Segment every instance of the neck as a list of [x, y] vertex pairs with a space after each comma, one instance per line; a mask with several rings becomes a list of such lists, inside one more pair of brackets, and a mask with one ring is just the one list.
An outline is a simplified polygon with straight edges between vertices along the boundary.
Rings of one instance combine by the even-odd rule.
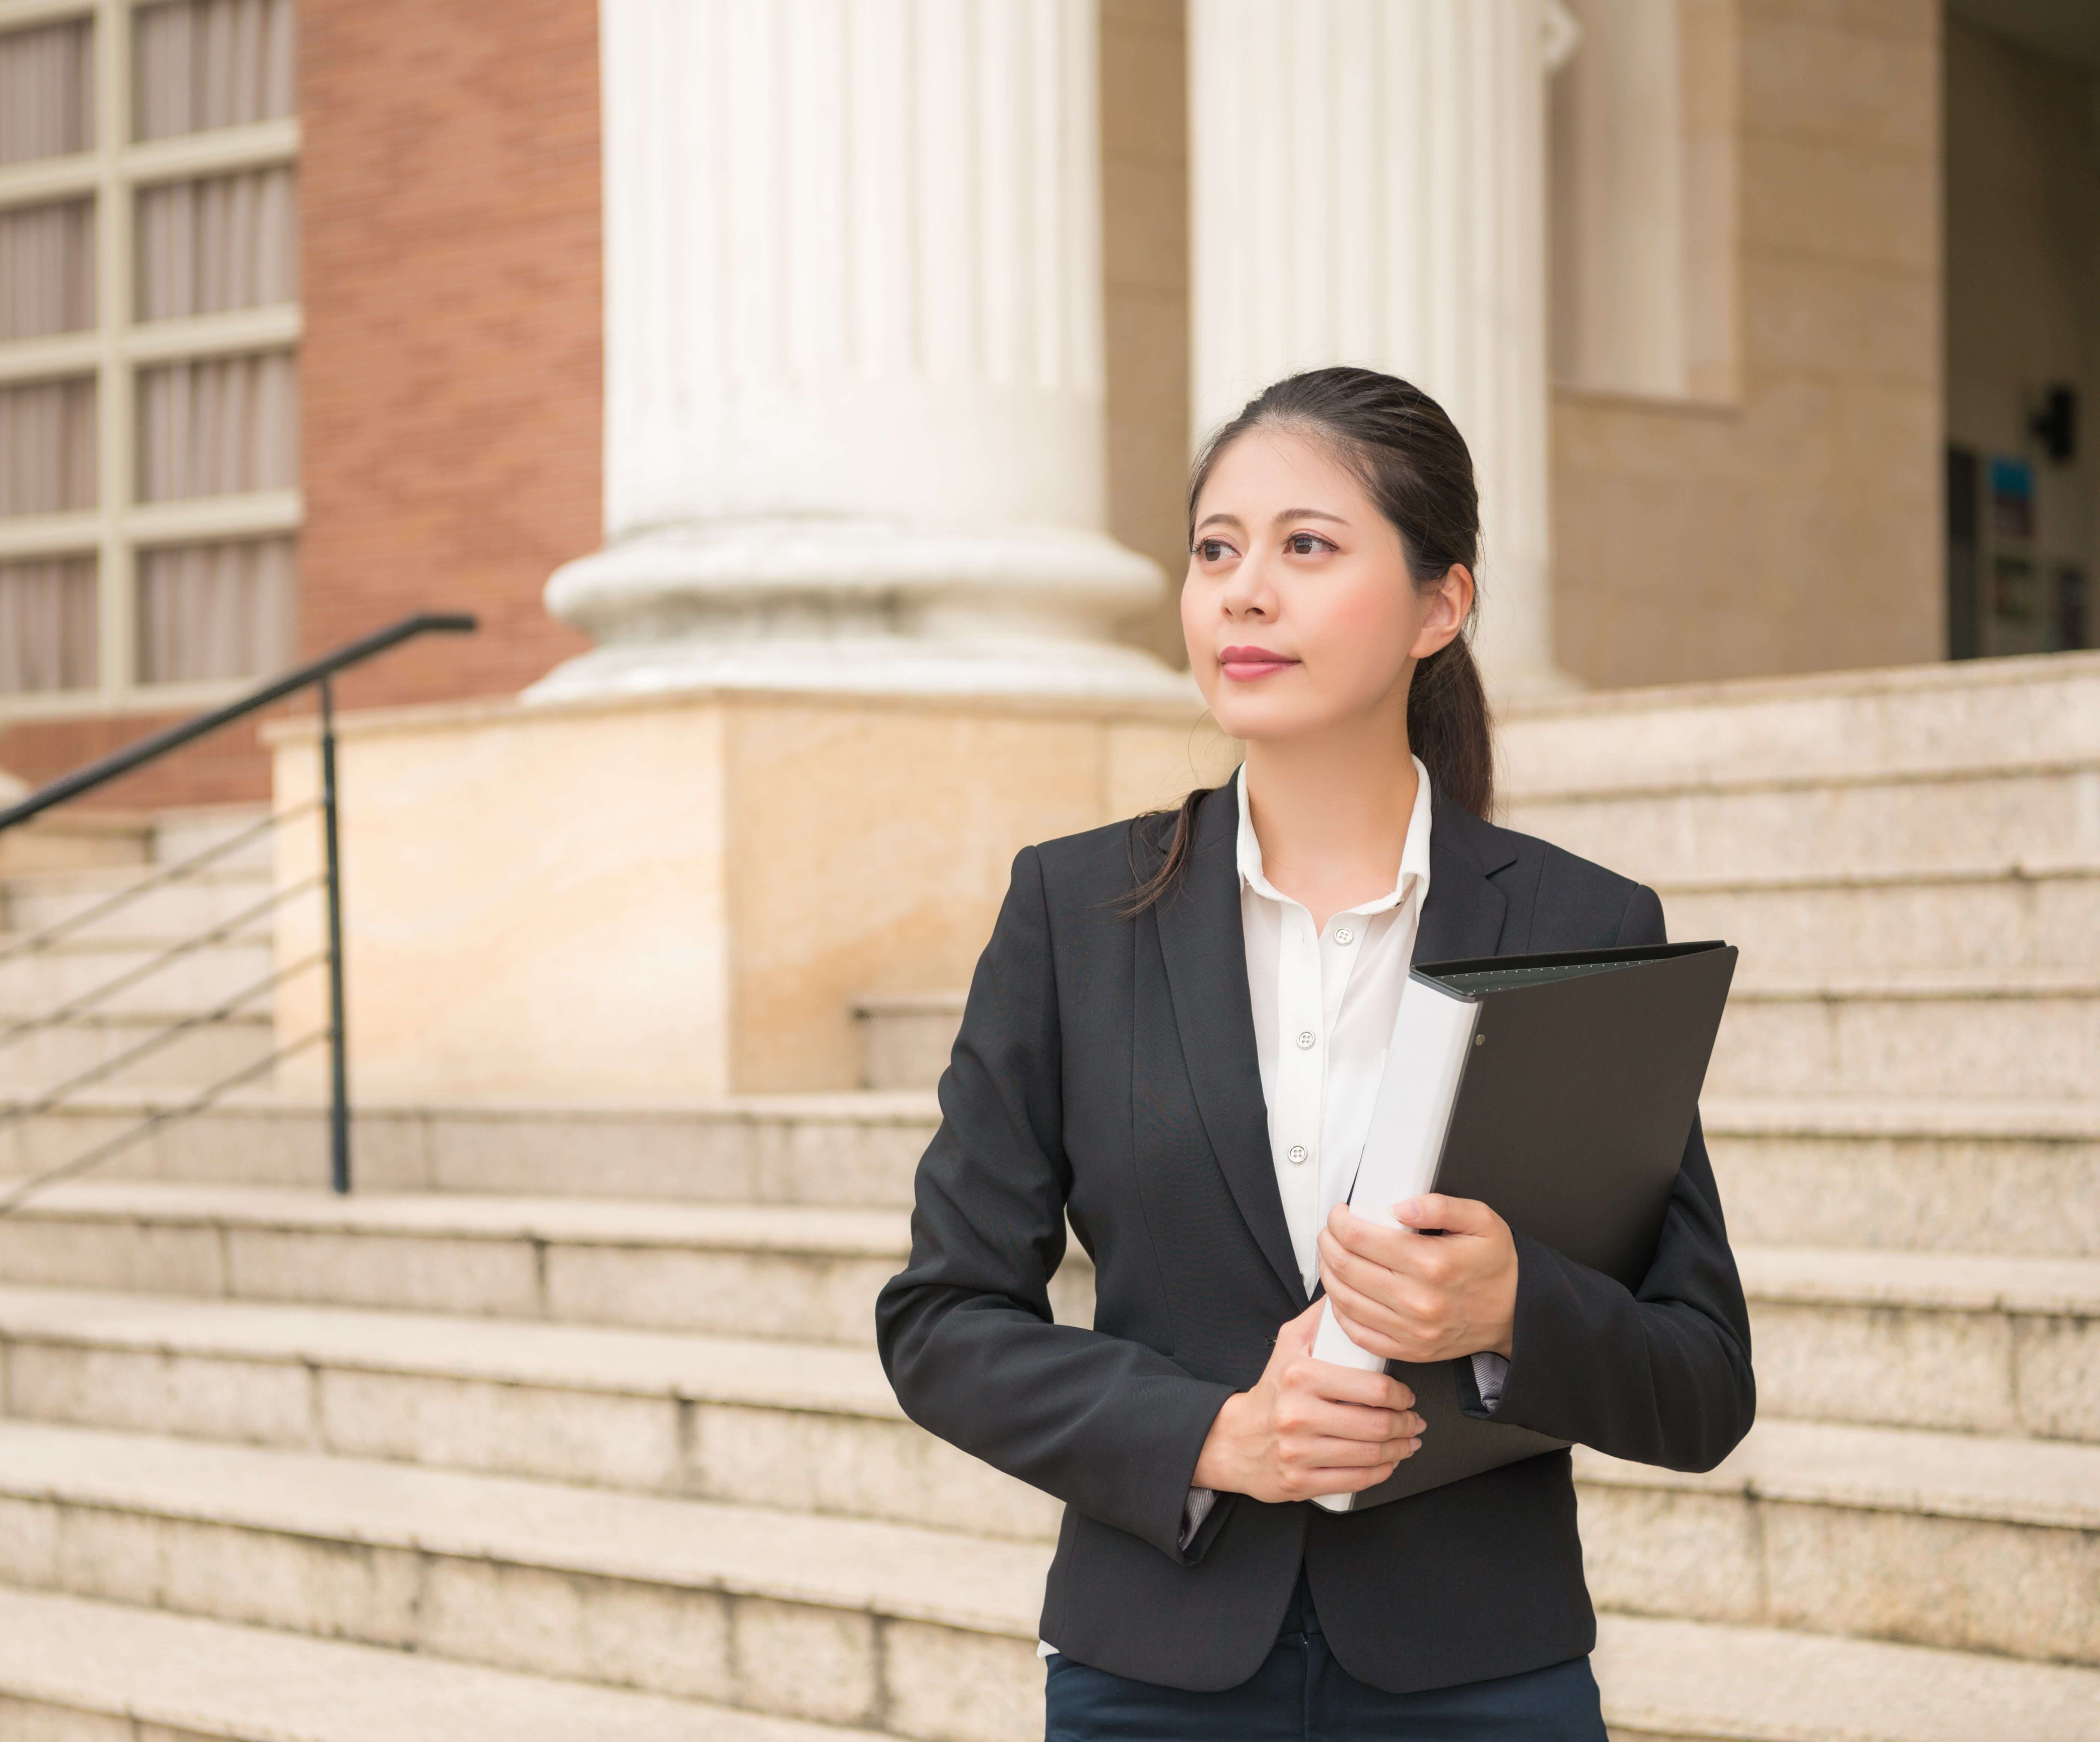
[[1401, 712], [1396, 708], [1377, 721], [1289, 739], [1249, 742], [1246, 751], [1246, 792], [1266, 877], [1276, 889], [1304, 905], [1322, 928], [1333, 913], [1388, 893], [1396, 876], [1417, 794], [1418, 782]]

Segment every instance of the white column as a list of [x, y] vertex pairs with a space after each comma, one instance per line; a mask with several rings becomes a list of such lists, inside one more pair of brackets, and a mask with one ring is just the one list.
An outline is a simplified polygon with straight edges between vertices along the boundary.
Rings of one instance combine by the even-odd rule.
[[535, 696], [730, 684], [890, 690], [1179, 693], [1185, 680], [1111, 636], [1114, 621], [1155, 604], [1162, 583], [1156, 566], [1106, 536], [1096, 0], [602, 0], [607, 328], [606, 547], [554, 575], [547, 605], [600, 644], [535, 686]]
[[1295, 370], [1343, 361], [1377, 368], [1411, 380], [1443, 403], [1469, 443], [1480, 481], [1484, 528], [1479, 649], [1491, 688], [1502, 699], [1571, 687], [1553, 659], [1547, 439], [1545, 136], [1548, 0], [1197, 0], [1189, 8], [1194, 426], [1200, 439], [1269, 382]]

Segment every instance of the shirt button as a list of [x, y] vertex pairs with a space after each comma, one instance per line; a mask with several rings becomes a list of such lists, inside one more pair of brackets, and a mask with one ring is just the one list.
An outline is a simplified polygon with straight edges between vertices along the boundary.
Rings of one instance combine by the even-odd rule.
[[1309, 1153], [1305, 1145], [1292, 1145], [1287, 1152], [1287, 1158], [1290, 1162], [1295, 1165], [1303, 1164], [1308, 1160]]
[[1335, 934], [1335, 941], [1339, 945], [1347, 945], [1353, 942], [1354, 933], [1348, 927], [1344, 926], [1338, 929]]
[[1297, 1038], [1297, 1045], [1301, 1049], [1310, 1049], [1316, 1044], [1317, 1036], [1313, 1031], [1307, 1030], [1300, 1033]]

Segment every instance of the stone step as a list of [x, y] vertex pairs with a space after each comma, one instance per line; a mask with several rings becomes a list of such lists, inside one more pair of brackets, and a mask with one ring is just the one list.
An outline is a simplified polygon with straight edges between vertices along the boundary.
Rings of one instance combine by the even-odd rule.
[[[0, 1732], [24, 1742], [444, 1742], [500, 1736], [514, 1742], [854, 1742], [876, 1733], [823, 1727], [581, 1683], [479, 1668], [403, 1652], [46, 1594], [0, 1591]], [[1600, 1618], [1595, 1663], [1616, 1742], [2062, 1742], [2100, 1740], [2100, 1674], [2087, 1670], [1829, 1637], [1607, 1615]]]
[[[197, 806], [157, 813], [152, 820], [152, 849], [154, 862], [163, 865], [183, 862], [249, 831], [268, 814], [267, 807], [254, 805]], [[262, 831], [213, 862], [228, 868], [271, 872], [275, 867], [275, 838], [273, 831]], [[319, 831], [318, 814], [294, 826]]]
[[873, 1350], [515, 1321], [53, 1290], [0, 1288], [0, 1413], [19, 1419], [251, 1444], [940, 1527], [1026, 1538], [1055, 1537], [1057, 1503], [924, 1433], [903, 1418]]
[[1751, 1310], [1760, 1410], [1776, 1416], [2068, 1440], [2100, 1441], [2100, 1259], [1737, 1246], [1737, 1256]]
[[[938, 1109], [929, 1091], [897, 1093], [740, 1096], [683, 1107], [637, 1109], [514, 1105], [389, 1106], [358, 1100], [352, 1110], [353, 1168], [360, 1190], [489, 1193], [741, 1202], [909, 1207], [917, 1162], [938, 1125]], [[326, 1104], [259, 1093], [231, 1096], [204, 1114], [170, 1122], [99, 1169], [96, 1177], [311, 1187], [329, 1176]], [[0, 1173], [33, 1174], [179, 1098], [136, 1092], [84, 1094], [46, 1114], [0, 1124]]]
[[861, 1043], [863, 1085], [871, 1090], [896, 1091], [932, 1087], [946, 1067], [964, 1009], [966, 994], [960, 990], [885, 996], [867, 995], [855, 1000], [852, 1008]]
[[1765, 783], [1777, 769], [1798, 783], [1983, 770], [2047, 761], [2100, 764], [2100, 655], [2078, 654], [1715, 682], [1516, 702], [1500, 712], [1498, 735], [1502, 784], [1509, 794], [1635, 790]]
[[[333, 1194], [272, 1189], [97, 1181], [56, 1185], [0, 1221], [0, 1281], [208, 1297], [356, 1305], [862, 1344], [871, 1343], [874, 1297], [908, 1250], [907, 1220], [895, 1211], [421, 1194]], [[1081, 1254], [1061, 1272], [1053, 1295], [1061, 1317], [1083, 1323], [1092, 1277]]]
[[2095, 1103], [1915, 1099], [1882, 1101], [1705, 1096], [1701, 1110], [1732, 1233], [1738, 1241], [1789, 1246], [1866, 1246], [2061, 1256], [2100, 1256], [2100, 1106]]
[[[1047, 1502], [902, 1424], [871, 1350], [505, 1320], [26, 1288], [0, 1289], [0, 1344], [11, 1351], [5, 1409], [20, 1417], [308, 1448], [924, 1523], [961, 1520], [974, 1530], [1026, 1536], [1053, 1533], [1057, 1514]], [[1752, 1308], [1762, 1408], [1780, 1417], [2100, 1441], [2100, 1263], [1744, 1247], [1738, 1253]]]
[[[2100, 1104], [1967, 1100], [1855, 1101], [1706, 1096], [1702, 1112], [1732, 1231], [1739, 1240], [1762, 1244], [1901, 1247], [2070, 1256], [2100, 1255]], [[681, 1109], [356, 1105], [353, 1132], [354, 1167], [360, 1189], [909, 1207], [915, 1165], [938, 1120], [932, 1094], [916, 1092], [739, 1097]], [[325, 1107], [258, 1095], [236, 1098], [201, 1116], [170, 1122], [98, 1169], [97, 1178], [314, 1187], [328, 1176]], [[55, 1165], [176, 1098], [135, 1092], [86, 1095], [46, 1116], [0, 1123], [0, 1172], [20, 1176]]]
[[[266, 870], [210, 867], [149, 889], [71, 935], [121, 941], [192, 936], [238, 915], [271, 893], [273, 875]], [[126, 869], [17, 874], [0, 878], [0, 929], [28, 935], [77, 915], [143, 881], [148, 872]]]
[[1599, 1606], [1628, 1612], [1854, 1635], [2044, 1660], [2100, 1663], [2100, 1445], [1765, 1418], [1714, 1472], [1695, 1475], [1621, 1462], [1582, 1448], [1576, 1454], [1587, 1577]]
[[[20, 1030], [0, 1043], [0, 1093], [28, 1098], [126, 1055], [195, 1012], [164, 1008], [117, 1014], [89, 1013], [55, 1025]], [[223, 1080], [268, 1056], [276, 1043], [267, 999], [254, 1001], [223, 1019], [185, 1029], [103, 1080], [119, 1086], [196, 1087]]]
[[[147, 863], [152, 855], [154, 832], [151, 819], [139, 813], [82, 809], [77, 805], [61, 805], [0, 833], [0, 877], [29, 872], [64, 871], [117, 866], [139, 867]], [[27, 792], [0, 780], [0, 809], [27, 796]]]
[[[449, 1662], [411, 1653], [44, 1593], [0, 1590], [0, 1734], [19, 1742], [466, 1742], [489, 1737], [526, 1742], [864, 1742], [876, 1733], [784, 1719], [607, 1687]], [[618, 1673], [617, 1642], [606, 1641], [608, 1668]]]
[[1811, 776], [1764, 774], [1739, 783], [1560, 792], [1504, 790], [1498, 818], [1505, 826], [1543, 839], [1643, 882], [1665, 886], [1693, 880], [1785, 876], [1811, 868], [1823, 876], [1975, 871], [2011, 862], [2037, 871], [2092, 867], [2100, 862], [2100, 761], [2033, 761], [1979, 770], [1947, 769], [1912, 774], [1872, 773], [1824, 783]]
[[1904, 1099], [1961, 1093], [1982, 1099], [2094, 1100], [2100, 1092], [2100, 972], [2076, 968], [2058, 971], [2031, 968], [1966, 972], [1829, 976], [1791, 982], [1748, 972], [1740, 977], [1718, 1037], [1705, 1087], [1715, 1096]]
[[99, 1013], [120, 1013], [208, 1008], [267, 979], [273, 969], [272, 942], [266, 927], [191, 949], [156, 968], [150, 965], [188, 940], [170, 938], [126, 942], [62, 940], [40, 950], [11, 960], [3, 959], [8, 940], [0, 936], [0, 1031], [13, 1019], [43, 1015], [67, 1002], [95, 995], [121, 979], [127, 982], [121, 990], [97, 998], [90, 1008]]
[[623, 1684], [644, 1691], [946, 1742], [1015, 1742], [1040, 1733], [1040, 1675], [1032, 1643], [1048, 1548], [898, 1526], [428, 1469], [395, 1463], [12, 1422], [0, 1424], [0, 1487], [8, 1525], [0, 1534], [0, 1583], [383, 1646], [491, 1668]]
[[2004, 865], [1966, 871], [1850, 877], [1819, 875], [1706, 880], [1665, 885], [1660, 889], [1672, 936], [1681, 938], [1723, 937], [1741, 947], [1744, 962], [1760, 972], [1794, 977], [1923, 969], [1979, 971], [2080, 964], [2100, 968], [2100, 869], [2084, 866], [2040, 871]]
[[853, 1001], [852, 1011], [861, 1046], [862, 1087], [871, 1090], [900, 1090], [933, 1085], [946, 1066], [966, 997], [960, 990], [895, 994], [866, 994]]
[[[1847, 969], [1841, 964], [1793, 972], [1754, 959], [1746, 949], [1706, 1082], [1710, 1092], [1728, 1096], [1928, 1096], [1947, 1092], [1951, 1061], [1958, 1061], [1958, 1086], [1989, 1098], [2100, 1098], [2100, 1074], [2091, 1064], [2100, 1054], [2100, 962], [2090, 968], [1995, 964], [1964, 968]], [[918, 997], [906, 1011], [862, 1003], [858, 1008], [868, 1069], [885, 1089], [933, 1085], [945, 1067], [963, 1001], [959, 993], [944, 1001]], [[1678, 925], [1674, 936], [1695, 935]]]
[[1906, 1645], [1766, 1629], [1604, 1614], [1593, 1660], [1612, 1742], [2094, 1742], [2100, 1738], [2100, 1671]]
[[[1031, 1638], [1046, 1546], [980, 1541], [936, 1533], [307, 1456], [64, 1430], [0, 1427], [0, 1490], [15, 1497], [1, 1550], [10, 1582], [66, 1598], [0, 1597], [10, 1620], [49, 1602], [110, 1595], [210, 1616], [412, 1650], [415, 1662], [479, 1662], [716, 1700], [961, 1742], [1017, 1742], [1040, 1735], [1039, 1677]], [[1902, 1739], [2100, 1738], [2100, 1677], [2086, 1669], [1736, 1622], [1717, 1625], [1608, 1613], [1601, 1618], [1597, 1666], [1615, 1736], [1649, 1739]], [[1595, 1586], [1639, 1587], [1629, 1566], [1742, 1606], [1829, 1611], [1855, 1584], [1824, 1565], [1801, 1588], [1776, 1582], [1767, 1599], [1740, 1538], [1686, 1516], [1648, 1546], [1679, 1551], [1666, 1568], [1634, 1550], [1599, 1497], [1640, 1491], [1591, 1484], [1582, 1502]], [[1974, 1563], [1935, 1563], [1932, 1594], [1906, 1607], [1947, 1616], [1976, 1581]], [[2030, 1584], [1995, 1609], [2029, 1615], [2052, 1594]], [[20, 1675], [14, 1628], [0, 1628], [0, 1674]], [[1785, 1563], [1795, 1543], [1768, 1548], [1764, 1559]], [[1699, 1557], [1727, 1550], [1725, 1571]]]

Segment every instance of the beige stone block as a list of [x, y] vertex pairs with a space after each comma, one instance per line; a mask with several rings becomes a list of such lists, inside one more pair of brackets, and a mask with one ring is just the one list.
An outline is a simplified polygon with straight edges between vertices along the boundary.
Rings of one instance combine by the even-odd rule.
[[[0, 1084], [42, 1088], [133, 1054], [143, 1042], [165, 1030], [165, 1016], [81, 1019], [32, 1033], [0, 1056]], [[271, 1049], [267, 1018], [236, 1017], [222, 1027], [192, 1029], [124, 1065], [104, 1080], [115, 1086], [129, 1088], [181, 1087], [220, 1080], [259, 1061]]]
[[1795, 875], [1811, 869], [1820, 876], [1969, 868], [1977, 863], [1979, 843], [1988, 842], [1988, 862], [2088, 862], [2100, 846], [2100, 772], [2080, 770], [2064, 773], [2017, 773], [1994, 778], [1954, 773], [1939, 778], [1834, 786], [1807, 792], [1723, 787], [1699, 782], [1674, 791], [1606, 796], [1532, 796], [1535, 789], [1512, 783], [1508, 823], [1650, 883], [1663, 884], [1697, 877]]
[[397, 1237], [373, 1232], [338, 1233], [236, 1227], [225, 1233], [231, 1292], [238, 1298], [356, 1304], [412, 1310], [537, 1316], [540, 1298], [533, 1248], [530, 1241]]
[[680, 1462], [677, 1405], [671, 1400], [558, 1390], [510, 1383], [327, 1368], [317, 1375], [320, 1420], [326, 1449], [344, 1454], [626, 1488], [664, 1489], [677, 1486]]
[[898, 1266], [893, 1259], [865, 1259], [788, 1253], [642, 1249], [555, 1245], [545, 1252], [548, 1315], [557, 1320], [855, 1343], [872, 1342], [875, 1296]]
[[2067, 995], [1783, 998], [1739, 993], [1730, 1001], [1707, 1078], [1707, 1092], [1721, 1095], [1934, 1096], [1944, 1093], [1951, 1080], [1997, 1098], [2086, 1099], [2095, 1092], [2092, 1061], [2100, 1055], [2100, 999]]
[[[990, 927], [1019, 846], [1107, 822], [1109, 734], [1126, 724], [1169, 723], [1185, 737], [1198, 704], [763, 695], [739, 692], [532, 707], [484, 703], [344, 720], [344, 781], [371, 796], [346, 822], [346, 861], [360, 892], [348, 950], [360, 1005], [352, 1067], [363, 1094], [385, 1100], [431, 1095], [661, 1104], [748, 1090], [845, 1088], [858, 1068], [847, 1006], [854, 995], [960, 985]], [[291, 725], [281, 732], [280, 797], [293, 801], [311, 787], [311, 744]], [[286, 911], [276, 940], [280, 959], [311, 949], [313, 925]], [[319, 1007], [289, 988], [278, 1014], [286, 1035], [314, 1026]], [[310, 873], [310, 851], [286, 837], [280, 881]], [[477, 823], [470, 838], [451, 824], [470, 803]]]
[[1922, 273], [1935, 269], [1939, 237], [1936, 218], [1937, 158], [1925, 150], [1899, 156], [1814, 138], [1753, 136], [1741, 141], [1743, 244], [1747, 249]]
[[2100, 1146], [2069, 1141], [1717, 1136], [1708, 1135], [1732, 1237], [1738, 1242], [1902, 1248], [2067, 1256], [2100, 1255]]
[[1938, 380], [1938, 295], [1931, 275], [1746, 249], [1744, 262], [1746, 355], [1753, 381], [1763, 372], [1796, 368], [1867, 374], [1927, 386]]
[[226, 1283], [216, 1228], [67, 1220], [29, 1215], [0, 1217], [0, 1278], [65, 1288], [130, 1288], [146, 1294], [223, 1294]]
[[2020, 1657], [2092, 1663], [2100, 1658], [2100, 1533], [1899, 1513], [1769, 1503], [1762, 1508], [1771, 1620], [1781, 1626], [1860, 1634], [1963, 1650], [2002, 1652]]
[[528, 1116], [460, 1109], [430, 1121], [431, 1171], [438, 1189], [737, 1201], [757, 1197], [752, 1128], [743, 1121], [684, 1119], [666, 1117], [565, 1114], [553, 1109]]
[[1705, 1620], [1754, 1623], [1764, 1619], [1761, 1535], [1756, 1503], [1738, 1494], [1692, 1493], [1583, 1483], [1577, 1485], [1578, 1505], [1586, 1577], [1598, 1607], [1638, 1613], [1692, 1616]]
[[750, 1197], [765, 1202], [910, 1206], [917, 1165], [937, 1127], [938, 1120], [930, 1115], [922, 1120], [882, 1123], [788, 1118], [755, 1124], [751, 1130], [756, 1184]]
[[[453, 711], [450, 729], [428, 736], [398, 731], [344, 739], [342, 782], [361, 798], [345, 812], [344, 873], [358, 891], [346, 940], [349, 980], [358, 987], [355, 1076], [364, 1095], [544, 1093], [532, 1066], [564, 1040], [570, 1092], [719, 1093], [725, 1087], [727, 933], [721, 846], [721, 714], [703, 707], [673, 706], [651, 711]], [[276, 787], [280, 805], [309, 795], [316, 778], [311, 742], [294, 742], [279, 753]], [[319, 1026], [320, 990], [292, 981], [278, 999], [280, 1032], [288, 1036]], [[279, 911], [280, 959], [293, 959], [317, 942], [315, 916], [295, 902]], [[305, 831], [280, 831], [280, 884], [311, 874], [317, 848]], [[318, 1059], [286, 1078], [320, 1087]], [[619, 975], [591, 971], [593, 959], [624, 964]], [[455, 827], [470, 804], [474, 829]]]
[[144, 1734], [136, 1730], [129, 1718], [0, 1696], [0, 1734], [12, 1742], [175, 1742], [175, 1733], [155, 1726]]
[[425, 1600], [418, 1616], [417, 1648], [438, 1656], [566, 1678], [607, 1681], [684, 1697], [722, 1700], [732, 1686], [725, 1647], [727, 1634], [721, 1600], [713, 1593], [594, 1577], [540, 1568], [444, 1555], [432, 1557], [426, 1568]]
[[986, 717], [958, 708], [948, 712], [784, 707], [739, 712], [727, 745], [730, 836], [764, 847], [730, 862], [739, 977], [732, 1043], [736, 1083], [757, 1090], [851, 1083], [858, 1065], [847, 1007], [856, 993], [944, 990], [964, 981], [1005, 893], [1012, 853], [1024, 843], [1085, 828], [1101, 820], [1100, 729], [1083, 719]]
[[[1187, 181], [1185, 166], [1175, 161], [1151, 161], [1127, 158], [1115, 165], [1112, 173], [1120, 185], [1121, 198], [1104, 205], [1103, 270], [1105, 282], [1176, 295], [1184, 294], [1188, 275]], [[1167, 126], [1176, 128], [1179, 117], [1162, 117]]]
[[692, 1493], [740, 1503], [892, 1519], [937, 1528], [1037, 1539], [1055, 1538], [1062, 1509], [1057, 1501], [946, 1444], [911, 1423], [858, 1416], [707, 1404], [691, 1406], [692, 1431], [685, 1484]]
[[38, 1589], [54, 1588], [59, 1584], [60, 1560], [59, 1508], [49, 1502], [0, 1497], [0, 1582]]
[[1031, 1742], [1043, 1735], [1044, 1671], [1031, 1639], [979, 1634], [917, 1622], [895, 1621], [885, 1626], [882, 1641], [886, 1728], [929, 1742]]
[[1903, 40], [1921, 40], [1928, 44], [1936, 42], [1939, 29], [1939, 9], [1929, 0], [1742, 0], [1746, 37], [1753, 32], [1791, 28], [1873, 34]]
[[640, 1689], [688, 1689], [691, 1697], [727, 1701], [735, 1687], [729, 1600], [717, 1592], [682, 1590], [673, 1592], [654, 1585], [591, 1580], [581, 1619], [589, 1680]]
[[2100, 1441], [2100, 1325], [2092, 1318], [2023, 1317], [2015, 1322], [2014, 1352], [2021, 1424], [2028, 1433], [2059, 1438]]
[[731, 1607], [730, 1633], [736, 1703], [752, 1709], [836, 1723], [870, 1724], [881, 1716], [877, 1654], [878, 1621], [870, 1614], [742, 1596]]
[[2022, 1409], [2015, 1397], [2013, 1321], [2004, 1315], [1912, 1310], [1899, 1308], [1811, 1306], [1757, 1301], [1751, 1310], [1759, 1410], [1776, 1416], [1994, 1433], [2019, 1432]]
[[1939, 145], [1938, 58], [1933, 42], [1923, 33], [1899, 35], [1801, 16], [1775, 19], [1766, 8], [1764, 17], [1740, 34], [1744, 123], [1753, 134], [1838, 141], [1864, 152], [1928, 155]]
[[[58, 1518], [55, 1587], [72, 1594], [157, 1607], [170, 1595], [164, 1520], [136, 1513], [66, 1504], [55, 1507]], [[201, 1573], [194, 1564], [182, 1570], [185, 1585], [193, 1588]]]
[[[421, 1556], [401, 1549], [175, 1518], [135, 1519], [159, 1552], [158, 1604], [179, 1612], [388, 1647], [407, 1647], [415, 1643], [427, 1576]], [[95, 1584], [69, 1579], [67, 1588], [80, 1594], [135, 1601], [156, 1600], [113, 1588], [107, 1573]], [[118, 1517], [117, 1514], [69, 1513], [68, 1535], [73, 1517]]]
[[587, 1653], [583, 1621], [585, 1580], [566, 1573], [452, 1555], [437, 1555], [426, 1564], [414, 1643], [418, 1649], [441, 1657], [575, 1678], [586, 1669]]
[[12, 1344], [7, 1351], [7, 1413], [42, 1420], [291, 1446], [311, 1444], [313, 1433], [311, 1384], [307, 1371], [296, 1365], [31, 1342]]

